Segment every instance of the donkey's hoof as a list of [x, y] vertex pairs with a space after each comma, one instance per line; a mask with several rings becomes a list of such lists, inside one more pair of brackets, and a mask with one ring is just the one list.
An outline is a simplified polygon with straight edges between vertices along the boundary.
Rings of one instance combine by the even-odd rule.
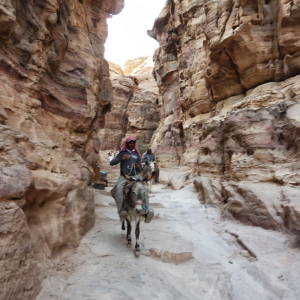
[[131, 243], [127, 243], [127, 248], [132, 248], [132, 244]]
[[138, 257], [140, 256], [140, 250], [135, 250], [135, 256]]

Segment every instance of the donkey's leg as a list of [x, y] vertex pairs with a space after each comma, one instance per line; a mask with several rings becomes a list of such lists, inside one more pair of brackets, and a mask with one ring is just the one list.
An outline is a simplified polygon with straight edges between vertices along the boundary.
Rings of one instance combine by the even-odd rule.
[[131, 220], [129, 218], [131, 217], [127, 217], [126, 222], [127, 220], [127, 233], [126, 237], [127, 241], [127, 247], [130, 248], [131, 248], [132, 244], [131, 246], [131, 228], [132, 230], [131, 224]]
[[136, 237], [135, 254], [137, 256], [141, 255], [140, 254], [140, 250], [139, 246], [140, 247], [139, 243], [140, 227], [140, 217], [141, 216], [137, 215], [135, 217], [136, 228], [135, 233]]
[[149, 182], [149, 187], [150, 185], [149, 192], [152, 193], [152, 177]]

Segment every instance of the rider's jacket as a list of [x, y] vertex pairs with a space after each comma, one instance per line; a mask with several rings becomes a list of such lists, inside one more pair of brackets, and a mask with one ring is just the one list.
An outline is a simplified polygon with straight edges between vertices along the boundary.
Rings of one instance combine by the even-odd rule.
[[147, 160], [151, 161], [155, 161], [155, 157], [153, 153], [152, 154], [148, 154], [147, 151], [144, 155], [143, 160], [145, 162], [147, 162]]
[[[138, 174], [142, 171], [141, 158], [138, 153], [134, 150], [131, 152], [127, 149], [125, 150], [120, 152], [114, 159], [110, 161], [110, 165], [114, 166], [120, 163], [120, 173], [121, 175], [125, 174], [131, 176]], [[130, 155], [130, 158], [125, 160], [121, 160], [124, 155]], [[134, 163], [138, 163], [138, 168], [135, 169], [132, 167]]]

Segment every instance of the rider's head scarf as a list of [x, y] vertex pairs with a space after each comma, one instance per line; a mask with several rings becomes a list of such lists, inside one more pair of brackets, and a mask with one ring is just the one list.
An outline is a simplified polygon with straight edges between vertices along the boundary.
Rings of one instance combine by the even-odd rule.
[[135, 143], [135, 150], [139, 155], [140, 156], [141, 156], [140, 153], [136, 139], [137, 138], [131, 137], [127, 137], [125, 141], [124, 141], [120, 147], [120, 151], [123, 151], [127, 149], [127, 143], [131, 142], [129, 141], [134, 141]]

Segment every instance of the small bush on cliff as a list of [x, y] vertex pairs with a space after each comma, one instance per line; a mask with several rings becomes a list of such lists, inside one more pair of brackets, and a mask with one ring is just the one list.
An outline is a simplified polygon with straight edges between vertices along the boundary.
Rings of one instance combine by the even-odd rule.
[[150, 144], [146, 144], [139, 140], [137, 141], [138, 145], [141, 155], [147, 151], [147, 150], [150, 146]]

